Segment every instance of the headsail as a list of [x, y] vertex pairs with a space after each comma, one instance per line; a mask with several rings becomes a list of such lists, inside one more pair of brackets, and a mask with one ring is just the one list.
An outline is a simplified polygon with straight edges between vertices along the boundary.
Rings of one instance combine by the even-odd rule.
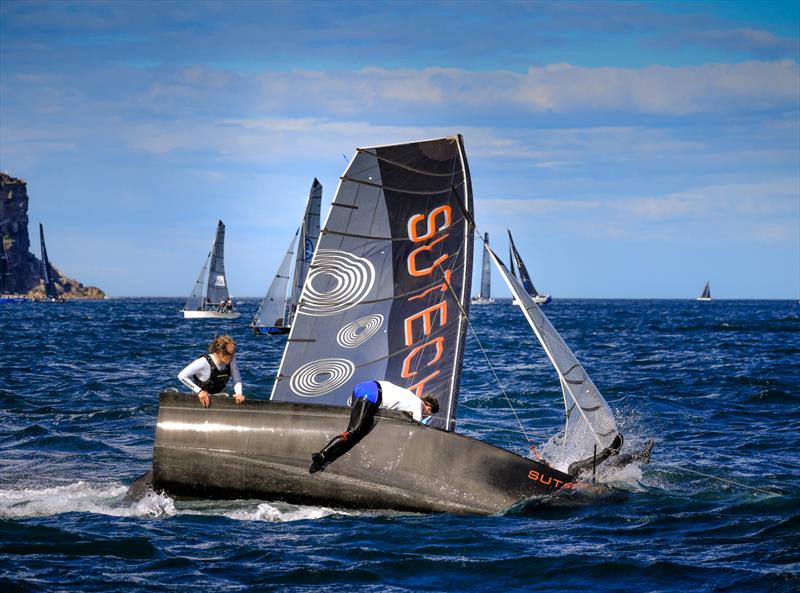
[[271, 284], [255, 315], [251, 325], [258, 327], [262, 326], [279, 327], [286, 325], [287, 291], [290, 278], [289, 273], [296, 243], [300, 229], [292, 237], [289, 247]]
[[430, 424], [452, 430], [455, 419], [466, 327], [465, 312], [469, 303], [472, 256], [471, 221], [464, 213], [472, 213], [471, 183], [461, 135], [440, 139], [357, 150], [341, 180], [308, 274], [271, 396], [272, 400], [345, 405], [356, 382], [367, 380], [387, 380], [415, 391], [419, 395], [435, 395], [440, 401], [440, 411]]
[[308, 273], [309, 267], [318, 243], [320, 230], [320, 217], [322, 190], [322, 186], [315, 177], [312, 184], [300, 232], [300, 237], [295, 264], [290, 310], [288, 323], [290, 324], [295, 314], [304, 283]]
[[40, 244], [42, 265], [41, 266], [41, 276], [44, 282], [46, 297], [50, 299], [54, 299], [58, 298], [58, 293], [55, 284], [54, 272], [51, 264], [50, 264], [46, 249], [43, 229], [43, 225], [40, 223], [39, 227], [40, 231]]
[[230, 295], [228, 290], [224, 266], [224, 250], [225, 228], [224, 223], [220, 220], [217, 227], [215, 239], [212, 249], [209, 270], [206, 295], [207, 300], [212, 304], [216, 305], [228, 300]]
[[492, 258], [507, 285], [518, 302], [533, 330], [558, 374], [565, 403], [566, 419], [564, 434], [559, 443], [560, 447], [558, 459], [553, 460], [556, 468], [572, 474], [603, 460], [621, 447], [622, 437], [617, 428], [612, 411], [578, 360], [539, 307], [517, 279], [513, 277], [494, 252], [489, 249]]

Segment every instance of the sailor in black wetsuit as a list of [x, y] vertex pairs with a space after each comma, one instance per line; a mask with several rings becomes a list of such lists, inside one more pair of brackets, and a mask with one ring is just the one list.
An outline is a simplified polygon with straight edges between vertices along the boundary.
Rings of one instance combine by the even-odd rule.
[[230, 378], [234, 378], [234, 398], [237, 404], [242, 402], [245, 398], [242, 392], [242, 382], [235, 356], [235, 344], [231, 336], [223, 335], [215, 338], [208, 348], [209, 353], [195, 360], [181, 371], [178, 376], [179, 380], [196, 394], [204, 407], [208, 407], [210, 403], [209, 395], [222, 392], [225, 388]]
[[415, 420], [420, 422], [423, 415], [429, 415], [438, 412], [439, 408], [438, 400], [431, 396], [418, 397], [414, 392], [385, 381], [367, 381], [356, 384], [352, 396], [352, 409], [347, 430], [334, 438], [318, 453], [312, 454], [312, 463], [308, 471], [313, 474], [340, 457], [354, 447], [372, 428], [375, 414], [379, 408], [394, 409], [410, 413]]

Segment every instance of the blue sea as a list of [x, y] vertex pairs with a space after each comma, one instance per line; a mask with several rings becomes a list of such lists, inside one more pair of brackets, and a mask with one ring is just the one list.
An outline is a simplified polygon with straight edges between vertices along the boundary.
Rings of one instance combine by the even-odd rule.
[[[155, 492], [134, 503], [123, 502], [128, 484], [150, 468], [159, 390], [177, 385], [177, 371], [201, 354], [216, 332], [233, 334], [248, 398], [267, 398], [286, 338], [250, 336], [247, 327], [258, 303], [253, 299], [238, 302], [243, 317], [236, 321], [182, 320], [179, 299], [123, 299], [91, 302], [0, 304], [0, 591], [180, 591], [404, 592], [655, 591], [799, 591], [800, 581], [800, 306], [796, 301], [559, 300], [544, 309], [613, 408], [627, 444], [635, 449], [651, 437], [655, 442], [652, 464], [598, 474], [611, 493], [540, 500], [519, 512], [495, 516], [425, 515], [298, 506], [267, 500], [177, 501]], [[521, 314], [507, 301], [475, 308], [465, 358], [459, 411], [460, 431], [524, 454], [528, 449], [524, 434], [540, 445], [561, 428], [564, 407], [556, 375]]]

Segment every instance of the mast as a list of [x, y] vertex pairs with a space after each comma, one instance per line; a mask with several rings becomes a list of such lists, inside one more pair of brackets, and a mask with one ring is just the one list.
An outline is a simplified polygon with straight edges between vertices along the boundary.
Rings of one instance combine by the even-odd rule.
[[345, 406], [355, 384], [368, 380], [386, 380], [422, 395], [436, 395], [441, 409], [429, 424], [450, 430], [454, 427], [460, 381], [472, 267], [472, 196], [470, 176], [461, 135], [418, 142], [358, 149], [341, 178], [306, 279], [271, 396], [272, 400]]

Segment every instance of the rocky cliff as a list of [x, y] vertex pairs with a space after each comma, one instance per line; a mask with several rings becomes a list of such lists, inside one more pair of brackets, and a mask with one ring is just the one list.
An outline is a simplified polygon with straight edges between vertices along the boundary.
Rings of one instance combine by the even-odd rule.
[[[40, 260], [30, 252], [30, 243], [28, 229], [28, 207], [29, 199], [25, 180], [11, 177], [5, 173], [0, 173], [0, 232], [6, 256], [6, 272], [0, 280], [0, 292], [26, 294], [33, 298], [44, 298], [44, 288], [41, 271], [42, 267]], [[101, 289], [84, 285], [76, 280], [65, 277], [53, 263], [53, 253], [58, 253], [51, 248], [49, 250], [58, 293], [65, 298], [102, 298], [106, 295]]]

